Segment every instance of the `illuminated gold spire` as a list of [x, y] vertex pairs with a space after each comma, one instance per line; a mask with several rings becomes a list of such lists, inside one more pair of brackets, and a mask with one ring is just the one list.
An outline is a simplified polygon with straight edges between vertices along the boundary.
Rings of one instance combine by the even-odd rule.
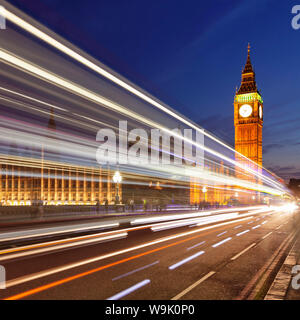
[[242, 78], [241, 85], [238, 91], [238, 94], [253, 93], [258, 92], [255, 79], [255, 73], [251, 62], [250, 55], [250, 45], [248, 42], [247, 53], [247, 58], [245, 66], [242, 71]]

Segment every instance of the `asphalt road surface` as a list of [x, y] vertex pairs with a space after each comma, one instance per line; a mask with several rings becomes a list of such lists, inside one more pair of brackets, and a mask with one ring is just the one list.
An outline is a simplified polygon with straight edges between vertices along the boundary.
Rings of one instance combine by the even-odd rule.
[[107, 299], [115, 300], [122, 299], [146, 300], [161, 299], [174, 300], [197, 299], [246, 299], [257, 298], [255, 289], [272, 264], [277, 254], [286, 248], [295, 231], [294, 214], [286, 208], [264, 207], [257, 208], [233, 209], [209, 213], [197, 212], [186, 215], [169, 216], [167, 221], [161, 216], [154, 219], [150, 217], [138, 217], [126, 222], [127, 226], [113, 226], [103, 229], [96, 229], [85, 234], [71, 231], [62, 238], [51, 238], [52, 228], [44, 238], [34, 240], [29, 236], [24, 243], [12, 242], [13, 236], [2, 243], [0, 254], [0, 265], [4, 266], [6, 271], [6, 289], [0, 290], [0, 299]]

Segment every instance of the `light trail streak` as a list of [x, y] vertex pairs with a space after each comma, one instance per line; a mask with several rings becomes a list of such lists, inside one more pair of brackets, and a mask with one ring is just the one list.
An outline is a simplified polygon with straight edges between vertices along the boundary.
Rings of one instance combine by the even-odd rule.
[[198, 243], [197, 244], [187, 248], [187, 250], [190, 250], [195, 248], [205, 243], [207, 241], [200, 241], [202, 242]]
[[229, 237], [211, 246], [213, 247], [214, 247], [214, 248], [219, 246], [231, 240], [233, 238]]
[[50, 235], [56, 235], [69, 233], [74, 232], [85, 231], [99, 229], [115, 228], [119, 226], [121, 224], [117, 223], [112, 223], [108, 224], [102, 224], [90, 225], [83, 227], [74, 227], [68, 228], [65, 226], [59, 227], [47, 228], [41, 229], [45, 231], [37, 230], [27, 230], [21, 231], [5, 232], [0, 234], [0, 242], [12, 241], [20, 239], [29, 239], [38, 237], [42, 237]]
[[256, 229], [260, 227], [262, 225], [259, 225], [252, 227], [252, 229]]
[[30, 96], [20, 93], [16, 91], [11, 90], [0, 86], [0, 90], [11, 93], [20, 97], [25, 98], [32, 101], [37, 102], [44, 105], [48, 107], [51, 107], [58, 110], [64, 111], [68, 111], [68, 110], [57, 106], [46, 102], [39, 99], [34, 98]]
[[[168, 108], [144, 93], [119, 78], [111, 73], [105, 70], [95, 63], [76, 52], [39, 29], [5, 8], [2, 6], [1, 11], [2, 16], [16, 25], [40, 39], [82, 64], [118, 85], [128, 91], [145, 101], [168, 114], [192, 128], [202, 133], [214, 141], [238, 155], [253, 164], [258, 168], [259, 166], [253, 161], [247, 158], [243, 155], [237, 152], [232, 148], [204, 130], [205, 129], [200, 128], [193, 123], [172, 110], [171, 108]], [[270, 181], [268, 182], [280, 188], [282, 188], [280, 184], [273, 180], [248, 167], [244, 167], [237, 163], [242, 168], [261, 178]]]
[[[139, 218], [135, 219], [131, 221], [131, 225], [137, 225], [141, 224], [157, 222], [161, 222], [165, 220], [186, 218], [197, 217], [205, 216], [214, 214], [228, 213], [226, 212], [232, 213], [233, 208], [230, 208], [226, 209], [219, 209], [211, 211], [207, 211], [203, 212], [199, 211], [195, 213], [187, 214], [183, 214], [164, 216], [159, 217]], [[234, 211], [241, 212], [245, 211], [249, 211], [251, 210], [251, 213], [256, 213], [256, 211], [252, 211], [253, 210], [258, 208], [260, 206], [251, 206], [249, 207], [238, 207], [234, 208]]]
[[98, 236], [91, 239], [83, 240], [78, 241], [64, 244], [48, 246], [48, 247], [17, 253], [4, 256], [0, 256], [0, 261], [5, 261], [18, 258], [23, 257], [30, 255], [34, 255], [52, 251], [70, 248], [75, 248], [73, 247], [79, 246], [95, 244], [99, 244], [104, 242], [123, 239], [127, 237], [128, 233], [126, 232], [121, 232], [119, 233], [114, 235], [102, 236]]
[[150, 283], [150, 280], [148, 279], [146, 279], [127, 289], [107, 299], [108, 300], [118, 300], [126, 296], [142, 287]]
[[116, 277], [111, 280], [114, 281], [115, 281], [128, 276], [140, 271], [144, 270], [150, 267], [159, 263], [159, 261], [156, 261], [152, 263], [141, 267], [133, 270], [131, 271]]
[[248, 230], [248, 229], [244, 231], [237, 234], [236, 236], [240, 236], [244, 234], [249, 232], [250, 230]]
[[204, 251], [200, 251], [193, 255], [178, 262], [170, 266], [169, 267], [170, 270], [173, 270], [182, 265], [192, 260], [205, 253]]

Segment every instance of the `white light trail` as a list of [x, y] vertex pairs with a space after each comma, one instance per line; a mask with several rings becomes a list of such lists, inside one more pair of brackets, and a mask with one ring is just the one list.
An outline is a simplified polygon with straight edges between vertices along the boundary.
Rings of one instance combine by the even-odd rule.
[[102, 224], [96, 223], [98, 224], [88, 224], [85, 226], [81, 225], [68, 227], [64, 226], [60, 227], [56, 227], [37, 229], [25, 230], [21, 231], [5, 232], [0, 233], [0, 242], [11, 241], [22, 239], [29, 239], [38, 237], [42, 237], [50, 235], [56, 235], [82, 231], [87, 231], [91, 230], [100, 229], [115, 228], [119, 226], [119, 223]]
[[207, 241], [201, 241], [201, 242], [196, 244], [192, 246], [187, 248], [187, 250], [190, 250], [195, 248], [205, 243]]
[[231, 240], [233, 238], [229, 237], [211, 246], [213, 247], [214, 247], [214, 248], [219, 246]]
[[58, 250], [70, 248], [78, 246], [86, 245], [90, 245], [94, 243], [97, 244], [109, 241], [118, 240], [126, 238], [128, 234], [127, 232], [122, 232], [117, 234], [108, 236], [96, 237], [91, 239], [83, 240], [65, 244], [55, 245], [48, 247], [33, 250], [27, 251], [22, 251], [17, 253], [6, 255], [0, 255], [0, 261], [5, 261], [30, 255], [40, 254], [46, 252]]
[[128, 276], [140, 271], [144, 270], [150, 267], [159, 263], [159, 261], [156, 261], [152, 263], [139, 268], [135, 269], [131, 271], [116, 277], [111, 280], [114, 281], [115, 281]]
[[259, 225], [252, 227], [252, 229], [256, 229], [260, 227], [262, 225]]
[[[200, 217], [204, 216], [215, 215], [222, 213], [226, 213], [228, 212], [233, 214], [232, 212], [233, 208], [229, 208], [227, 209], [220, 209], [209, 211], [201, 212], [203, 211], [198, 211], [194, 213], [190, 213], [171, 215], [167, 215], [156, 217], [142, 218], [138, 218], [131, 221], [131, 225], [136, 225], [143, 224], [147, 223], [160, 222], [168, 220], [172, 220], [184, 218]], [[253, 212], [252, 210], [256, 209], [260, 206], [251, 206], [249, 207], [238, 207], [234, 208], [234, 214], [237, 214], [237, 212], [249, 211]]]
[[173, 270], [178, 267], [192, 260], [205, 253], [204, 251], [201, 251], [197, 253], [176, 263], [170, 266], [169, 267], [170, 270]]
[[237, 234], [236, 236], [240, 236], [250, 231], [249, 229], [246, 230]]
[[150, 280], [148, 279], [146, 279], [123, 291], [105, 300], [118, 300], [126, 296], [142, 287], [150, 283]]

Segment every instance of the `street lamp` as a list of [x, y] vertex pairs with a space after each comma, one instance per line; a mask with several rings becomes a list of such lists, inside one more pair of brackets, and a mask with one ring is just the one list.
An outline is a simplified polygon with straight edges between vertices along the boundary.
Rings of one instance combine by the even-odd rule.
[[207, 188], [205, 186], [202, 188], [202, 192], [204, 193], [204, 201], [206, 201], [206, 196]]
[[116, 185], [116, 204], [120, 203], [119, 202], [119, 185], [122, 181], [122, 177], [119, 171], [116, 171], [113, 177], [113, 180]]

